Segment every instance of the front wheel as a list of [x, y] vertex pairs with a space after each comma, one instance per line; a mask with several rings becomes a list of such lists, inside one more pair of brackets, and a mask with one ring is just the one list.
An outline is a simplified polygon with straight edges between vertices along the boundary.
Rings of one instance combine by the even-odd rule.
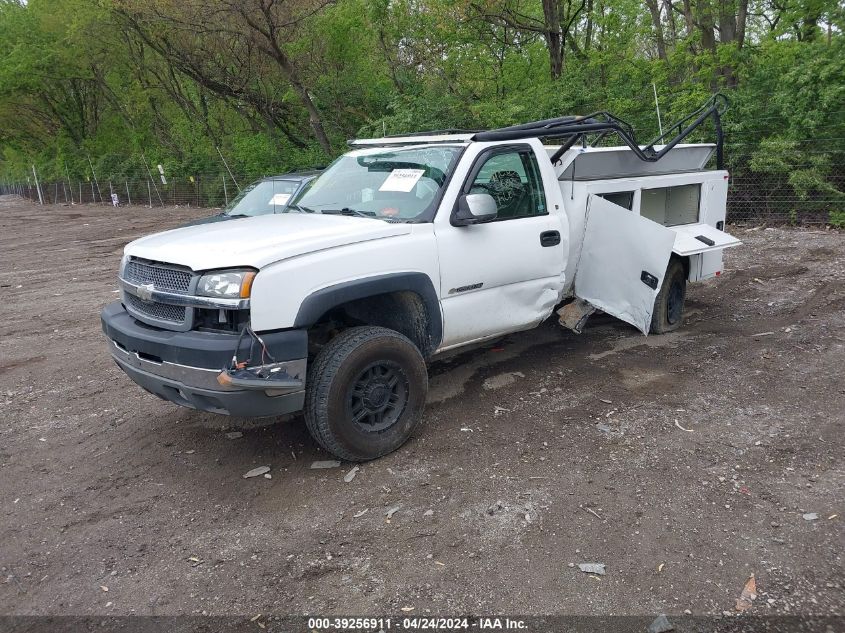
[[684, 307], [686, 288], [686, 271], [681, 260], [673, 257], [670, 261], [659, 292], [655, 300], [650, 329], [651, 334], [661, 334], [676, 330], [682, 325], [684, 313]]
[[363, 461], [378, 458], [395, 450], [405, 443], [420, 420], [426, 399], [428, 383], [425, 361], [416, 346], [404, 336], [387, 328], [367, 326], [346, 330], [333, 339], [319, 352], [310, 369], [306, 389], [305, 418], [307, 427], [314, 440], [329, 452], [344, 460]]

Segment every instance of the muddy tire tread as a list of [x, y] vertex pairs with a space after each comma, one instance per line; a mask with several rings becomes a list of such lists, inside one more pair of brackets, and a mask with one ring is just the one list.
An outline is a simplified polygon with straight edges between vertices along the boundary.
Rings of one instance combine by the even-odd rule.
[[[683, 262], [678, 257], [672, 257], [669, 262], [660, 290], [655, 300], [655, 304], [649, 331], [650, 334], [661, 334], [671, 332], [676, 330], [682, 326], [684, 319], [683, 310], [679, 321], [675, 324], [669, 324], [665, 317], [667, 309], [668, 296], [670, 287], [669, 281], [673, 276], [679, 272], [685, 279], [686, 274]], [[684, 288], [684, 299], [687, 291]]]
[[[378, 338], [393, 338], [403, 342], [419, 352], [413, 342], [398, 332], [379, 326], [361, 326], [348, 329], [335, 337], [317, 354], [308, 372], [304, 416], [307, 430], [316, 442], [326, 451], [346, 461], [364, 461], [374, 458], [356, 454], [348, 450], [338, 442], [329, 428], [327, 417], [318, 413], [326, 410], [333, 379], [350, 353], [366, 342]], [[421, 353], [419, 359], [423, 362]]]

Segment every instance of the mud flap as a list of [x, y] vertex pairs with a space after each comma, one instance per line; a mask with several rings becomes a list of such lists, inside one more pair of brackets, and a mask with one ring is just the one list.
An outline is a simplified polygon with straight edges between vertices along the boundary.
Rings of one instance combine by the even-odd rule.
[[676, 236], [674, 231], [597, 196], [589, 195], [587, 203], [587, 216], [584, 240], [574, 279], [574, 295], [591, 305], [634, 326], [644, 334], [648, 333], [656, 298], [669, 262]]

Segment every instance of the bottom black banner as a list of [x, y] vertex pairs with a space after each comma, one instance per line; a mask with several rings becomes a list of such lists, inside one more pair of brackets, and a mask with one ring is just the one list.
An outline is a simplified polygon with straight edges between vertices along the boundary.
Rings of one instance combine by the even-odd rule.
[[113, 633], [320, 633], [326, 631], [349, 633], [387, 633], [391, 631], [510, 631], [528, 633], [755, 633], [845, 633], [845, 618], [833, 616], [687, 616], [660, 615], [656, 617], [626, 616], [418, 616], [410, 615], [388, 616], [282, 616], [258, 614], [251, 616], [0, 616], [0, 633], [73, 633], [82, 632]]

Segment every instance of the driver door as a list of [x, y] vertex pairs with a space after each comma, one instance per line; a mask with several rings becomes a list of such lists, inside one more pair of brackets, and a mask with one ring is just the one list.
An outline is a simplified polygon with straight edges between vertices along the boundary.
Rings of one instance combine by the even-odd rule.
[[472, 165], [459, 194], [487, 193], [496, 201], [497, 217], [494, 221], [457, 227], [440, 218], [435, 227], [441, 274], [440, 294], [444, 320], [443, 349], [535, 326], [550, 314], [562, 291], [565, 254], [559, 214], [550, 215], [543, 180], [534, 149], [528, 143], [489, 148], [481, 152]]

